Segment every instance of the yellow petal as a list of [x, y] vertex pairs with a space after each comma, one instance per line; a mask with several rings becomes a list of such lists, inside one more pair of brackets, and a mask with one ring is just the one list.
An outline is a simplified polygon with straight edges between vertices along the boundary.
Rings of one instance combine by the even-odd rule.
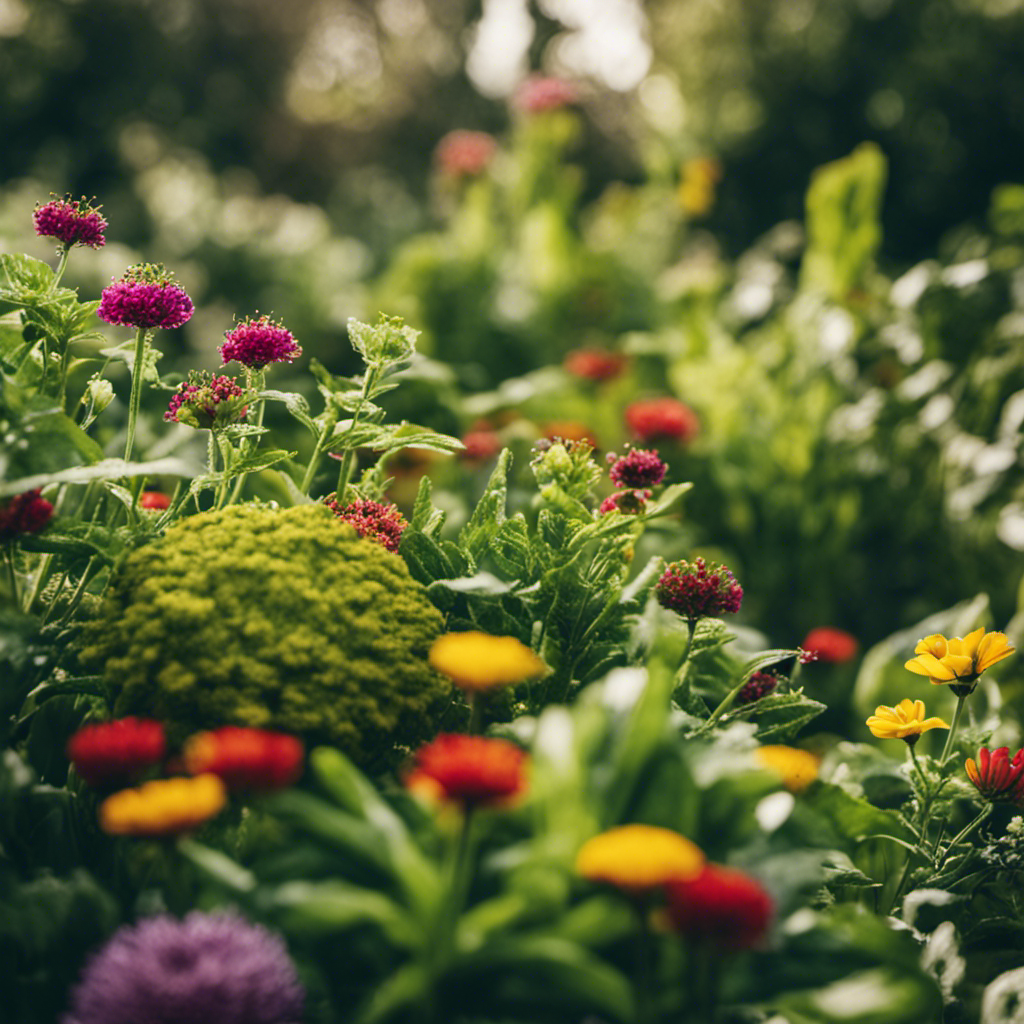
[[922, 733], [937, 728], [949, 729], [950, 725], [944, 722], [941, 718], [933, 716], [916, 723], [917, 731]]
[[949, 682], [956, 679], [956, 673], [943, 662], [930, 653], [923, 653], [905, 663], [907, 669], [917, 674], [928, 676], [935, 680]]
[[899, 727], [895, 722], [887, 720], [877, 716], [871, 716], [866, 720], [866, 724], [873, 735], [878, 738], [897, 738]]
[[970, 655], [973, 659], [976, 655], [980, 644], [985, 633], [984, 627], [979, 627], [963, 638], [964, 652]]
[[947, 652], [947, 639], [941, 634], [932, 634], [920, 640], [919, 640], [915, 648], [915, 654], [931, 654], [937, 658], [943, 657]]
[[967, 654], [948, 653], [941, 661], [941, 664], [946, 667], [958, 678], [970, 677], [976, 674], [974, 661], [973, 657]]
[[1000, 632], [992, 632], [985, 634], [979, 645], [976, 660], [976, 672], [980, 673], [1015, 652], [1015, 648], [1009, 643], [1005, 634]]
[[924, 706], [922, 701], [915, 701], [908, 698], [903, 698], [896, 707], [897, 713], [902, 721], [912, 721], [923, 716], [924, 712]]

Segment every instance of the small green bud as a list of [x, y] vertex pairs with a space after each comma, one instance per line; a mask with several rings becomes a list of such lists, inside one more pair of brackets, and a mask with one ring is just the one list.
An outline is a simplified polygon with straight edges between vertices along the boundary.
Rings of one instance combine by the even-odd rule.
[[98, 415], [110, 404], [114, 396], [114, 390], [112, 384], [97, 373], [90, 378], [86, 388], [85, 396], [91, 404], [91, 415]]

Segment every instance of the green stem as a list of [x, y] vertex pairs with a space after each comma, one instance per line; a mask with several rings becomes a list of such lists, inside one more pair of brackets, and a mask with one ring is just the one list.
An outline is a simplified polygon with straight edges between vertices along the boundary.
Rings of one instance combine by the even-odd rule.
[[4, 560], [7, 568], [9, 586], [13, 605], [16, 608], [20, 607], [19, 600], [17, 578], [14, 562], [14, 550], [13, 543], [3, 543]]
[[991, 803], [987, 803], [978, 816], [963, 829], [951, 840], [938, 864], [939, 869], [944, 864], [954, 847], [967, 838], [990, 816], [995, 806]]
[[[265, 373], [261, 371], [251, 371], [247, 370], [247, 387], [261, 393], [265, 387]], [[257, 427], [262, 427], [265, 413], [265, 400], [259, 399], [254, 414], [251, 405], [247, 419]], [[240, 455], [243, 457], [253, 452], [260, 442], [260, 435], [244, 438], [240, 450]], [[228, 505], [234, 504], [240, 496], [247, 473], [241, 472], [236, 480], [231, 495], [227, 502]]]
[[71, 246], [62, 246], [60, 253], [58, 265], [54, 273], [54, 277], [50, 289], [51, 292], [56, 290], [63, 275], [67, 264], [70, 252]]
[[330, 420], [319, 435], [299, 489], [308, 496], [308, 495], [319, 464], [323, 449], [329, 435], [333, 431], [335, 420]]
[[941, 771], [952, 751], [955, 737], [967, 698], [967, 694], [959, 694], [958, 701], [949, 732], [940, 758], [938, 767]]
[[215, 432], [211, 431], [219, 447], [223, 465], [223, 476], [217, 491], [214, 508], [218, 510], [223, 507], [228, 496], [228, 488], [230, 481], [230, 473], [234, 453], [229, 439], [217, 436]]
[[930, 787], [922, 766], [916, 754], [914, 743], [908, 743], [908, 747], [910, 758], [920, 777], [922, 788], [922, 792], [925, 796], [929, 793]]
[[637, 1024], [653, 1024], [657, 1020], [655, 1003], [653, 996], [656, 991], [656, 980], [654, 976], [655, 944], [649, 921], [649, 909], [645, 899], [634, 903], [639, 925], [639, 936], [636, 948], [635, 970], [636, 1020]]
[[145, 328], [139, 327], [137, 331], [132, 370], [132, 378], [126, 443], [124, 460], [129, 462], [133, 450], [137, 419], [141, 403], [142, 382], [148, 336]]
[[[368, 400], [379, 373], [379, 368], [372, 365], [368, 367], [363, 379], [363, 387], [359, 402], [352, 414], [352, 421], [346, 436], [350, 436], [358, 425], [359, 417], [363, 404]], [[349, 484], [354, 456], [354, 449], [346, 448], [341, 462], [336, 490], [336, 499], [339, 504], [345, 504], [345, 493]]]

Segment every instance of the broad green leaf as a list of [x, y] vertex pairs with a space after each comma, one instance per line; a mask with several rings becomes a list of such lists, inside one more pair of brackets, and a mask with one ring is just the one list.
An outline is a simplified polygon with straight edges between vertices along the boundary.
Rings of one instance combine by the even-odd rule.
[[231, 467], [235, 473], [252, 473], [264, 470], [277, 463], [294, 457], [298, 452], [275, 449], [262, 452], [258, 451], [238, 458]]
[[474, 510], [458, 537], [458, 545], [471, 556], [474, 561], [478, 562], [487, 550], [491, 540], [505, 520], [507, 495], [507, 479], [512, 460], [511, 450], [506, 448], [501, 452], [487, 485]]
[[465, 449], [465, 445], [458, 438], [433, 431], [420, 430], [408, 431], [409, 424], [404, 423], [395, 428], [398, 432], [389, 438], [382, 439], [378, 442], [369, 445], [374, 451], [388, 452], [411, 448], [430, 450], [448, 454]]
[[0, 259], [0, 297], [16, 303], [22, 303], [44, 295], [52, 285], [55, 274], [48, 264], [24, 254], [1, 254]]
[[351, 1024], [379, 1024], [390, 1019], [403, 1007], [427, 1004], [430, 996], [430, 979], [424, 967], [415, 962], [399, 968], [382, 983], [376, 986], [366, 1003], [359, 1009], [351, 1020]]
[[283, 392], [275, 390], [266, 390], [259, 393], [258, 397], [267, 400], [282, 402], [290, 414], [300, 423], [307, 428], [314, 437], [319, 437], [320, 431], [311, 418], [309, 404], [305, 397], [301, 394], [292, 392]]
[[488, 553], [502, 572], [509, 578], [522, 581], [533, 580], [535, 568], [528, 525], [522, 513], [517, 513], [501, 523], [491, 538]]
[[799, 993], [788, 993], [778, 997], [775, 1004], [783, 1013], [794, 1011], [808, 1021], [823, 1024], [922, 1024], [940, 1019], [935, 1015], [941, 1013], [941, 997], [936, 986], [922, 975], [908, 975], [886, 966], [853, 973], [820, 989]]
[[803, 726], [826, 710], [825, 704], [807, 697], [801, 689], [790, 693], [770, 693], [753, 704], [738, 708], [733, 707], [732, 716], [755, 720], [758, 727], [758, 739], [762, 742], [781, 742], [792, 738]]
[[107, 458], [92, 465], [76, 467], [51, 474], [40, 474], [0, 483], [0, 498], [47, 486], [52, 484], [69, 483], [73, 484], [104, 480], [117, 480], [122, 478], [142, 476], [166, 476], [191, 477], [196, 474], [198, 467], [179, 458], [169, 457], [146, 463], [126, 462], [121, 459]]
[[177, 850], [208, 876], [226, 888], [238, 893], [247, 894], [255, 890], [257, 883], [255, 875], [222, 852], [187, 838], [180, 838], [177, 845]]

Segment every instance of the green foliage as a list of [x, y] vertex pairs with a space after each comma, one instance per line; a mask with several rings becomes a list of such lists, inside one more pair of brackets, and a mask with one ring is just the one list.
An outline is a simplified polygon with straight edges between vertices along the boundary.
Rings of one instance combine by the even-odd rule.
[[170, 723], [178, 734], [226, 723], [276, 728], [335, 743], [363, 764], [391, 758], [395, 744], [414, 743], [430, 736], [448, 687], [426, 667], [426, 651], [443, 623], [397, 557], [341, 524], [321, 505], [281, 510], [244, 505], [194, 517], [171, 528], [164, 537], [129, 555], [117, 572], [97, 619], [89, 624], [81, 652], [83, 663], [95, 666], [115, 694], [114, 713], [151, 715]]

